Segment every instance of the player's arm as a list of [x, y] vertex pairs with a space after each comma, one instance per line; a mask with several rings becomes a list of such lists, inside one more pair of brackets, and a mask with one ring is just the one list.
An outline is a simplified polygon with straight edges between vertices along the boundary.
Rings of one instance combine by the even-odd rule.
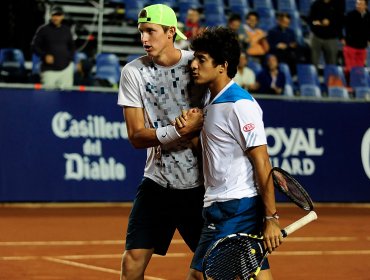
[[136, 148], [145, 148], [152, 147], [160, 145], [160, 143], [156, 135], [156, 132], [154, 128], [145, 128], [144, 110], [143, 108], [129, 107], [124, 107], [123, 109], [124, 117], [126, 122], [128, 137], [132, 145]]
[[[252, 163], [256, 174], [256, 178], [260, 193], [264, 204], [265, 214], [266, 217], [272, 217], [277, 211], [275, 201], [275, 197], [274, 186], [270, 174], [272, 168], [270, 163], [266, 145], [262, 145], [258, 146], [249, 148], [247, 151], [248, 156]], [[280, 245], [282, 241], [281, 231], [279, 223], [277, 219], [273, 218], [271, 219], [265, 219], [264, 232], [264, 240], [267, 248], [270, 252]]]
[[200, 130], [202, 126], [203, 120], [203, 115], [200, 113], [189, 122], [187, 127], [179, 130], [176, 129], [175, 126], [169, 125], [166, 127], [162, 127], [157, 129], [145, 127], [144, 108], [128, 107], [124, 107], [124, 115], [126, 122], [129, 140], [135, 148], [145, 148], [152, 147], [178, 140], [183, 137], [189, 137], [195, 132]]

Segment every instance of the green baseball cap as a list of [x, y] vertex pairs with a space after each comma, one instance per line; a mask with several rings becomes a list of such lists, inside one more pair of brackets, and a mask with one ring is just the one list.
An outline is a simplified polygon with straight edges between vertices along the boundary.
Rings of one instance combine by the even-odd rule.
[[186, 40], [188, 38], [178, 29], [177, 22], [177, 18], [175, 13], [172, 8], [166, 5], [160, 4], [156, 4], [145, 7], [141, 10], [138, 17], [138, 23], [152, 23], [167, 26], [174, 26], [176, 29], [176, 40], [180, 40], [182, 39]]

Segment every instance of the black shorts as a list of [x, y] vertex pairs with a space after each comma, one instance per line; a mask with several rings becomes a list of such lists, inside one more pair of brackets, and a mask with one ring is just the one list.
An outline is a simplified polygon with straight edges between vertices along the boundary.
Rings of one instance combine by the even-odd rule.
[[172, 189], [163, 187], [150, 179], [144, 178], [140, 185], [130, 214], [126, 239], [126, 250], [135, 249], [154, 249], [154, 254], [165, 255], [171, 242], [176, 229], [177, 229], [190, 249], [194, 252], [197, 246], [200, 236], [204, 221], [202, 217], [203, 200], [205, 191], [203, 186], [190, 189], [182, 190]]

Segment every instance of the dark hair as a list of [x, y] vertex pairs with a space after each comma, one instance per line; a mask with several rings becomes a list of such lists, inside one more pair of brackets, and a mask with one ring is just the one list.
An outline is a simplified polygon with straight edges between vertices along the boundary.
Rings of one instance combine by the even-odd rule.
[[255, 16], [257, 19], [258, 21], [259, 19], [259, 14], [257, 13], [258, 12], [253, 11], [249, 12], [246, 16], [246, 20], [247, 19], [251, 16]]
[[233, 78], [237, 72], [237, 67], [239, 63], [240, 53], [240, 47], [239, 42], [235, 35], [235, 33], [227, 28], [223, 27], [208, 27], [199, 35], [193, 40], [190, 47], [193, 51], [198, 52], [205, 52], [211, 56], [214, 61], [214, 65], [220, 65], [226, 62], [228, 63], [227, 74], [230, 78]]
[[228, 21], [229, 23], [236, 20], [239, 21], [241, 21], [242, 20], [240, 15], [238, 14], [231, 14], [229, 18], [228, 17]]

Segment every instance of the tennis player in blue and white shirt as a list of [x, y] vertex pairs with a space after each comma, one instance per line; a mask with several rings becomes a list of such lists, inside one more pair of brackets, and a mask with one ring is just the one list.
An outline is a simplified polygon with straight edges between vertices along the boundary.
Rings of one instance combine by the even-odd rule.
[[[226, 28], [219, 27], [207, 29], [199, 36], [193, 40], [191, 46], [194, 51], [194, 58], [191, 64], [192, 75], [196, 84], [203, 84], [208, 86], [210, 93], [210, 102], [203, 110], [204, 116], [204, 123], [201, 136], [203, 167], [206, 191], [204, 201], [203, 215], [205, 219], [202, 235], [193, 259], [190, 272], [187, 279], [201, 279], [202, 263], [203, 258], [208, 248], [212, 243], [221, 238], [233, 233], [243, 232], [251, 234], [263, 234], [267, 249], [271, 252], [279, 246], [282, 240], [275, 202], [274, 187], [270, 176], [271, 166], [267, 149], [267, 144], [261, 108], [253, 97], [232, 80], [236, 72], [240, 54], [239, 44], [234, 33]], [[192, 118], [192, 114], [198, 110], [190, 110], [185, 114], [176, 119], [177, 126], [182, 127]], [[272, 279], [272, 275], [267, 261], [256, 279]]]

